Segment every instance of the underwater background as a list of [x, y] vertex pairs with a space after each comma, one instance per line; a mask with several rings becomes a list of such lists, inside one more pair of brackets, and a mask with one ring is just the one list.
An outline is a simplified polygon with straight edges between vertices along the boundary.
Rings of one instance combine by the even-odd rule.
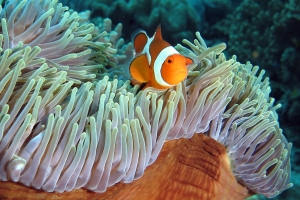
[[[236, 55], [239, 62], [244, 63], [248, 61], [266, 71], [265, 76], [269, 77], [272, 91], [270, 96], [274, 97], [277, 103], [283, 104], [281, 108], [277, 110], [279, 117], [280, 126], [289, 142], [293, 143], [291, 158], [291, 166], [292, 170], [291, 181], [294, 186], [273, 199], [300, 199], [300, 160], [299, 156], [300, 146], [300, 127], [299, 123], [300, 115], [300, 68], [299, 64], [300, 52], [300, 0], [186, 0], [72, 0], [61, 0], [60, 2], [79, 12], [83, 12], [96, 25], [103, 22], [104, 18], [110, 18], [114, 28], [121, 22], [123, 26], [121, 38], [127, 43], [131, 41], [131, 34], [137, 29], [143, 29], [152, 36], [158, 24], [161, 24], [164, 39], [173, 45], [180, 43], [184, 39], [193, 40], [195, 32], [199, 30], [208, 46], [223, 42], [227, 43], [227, 48], [224, 52], [229, 57]], [[262, 196], [257, 196], [251, 199], [267, 199]]]
[[[273, 199], [300, 199], [299, 162], [299, 145], [300, 93], [299, 75], [300, 71], [299, 65], [300, 51], [300, 0], [271, 0], [267, 1], [251, 0], [127, 0], [59, 0], [63, 4], [80, 13], [82, 20], [90, 21], [103, 30], [110, 28], [111, 23], [115, 33], [110, 35], [109, 40], [115, 40], [114, 44], [119, 45], [121, 53], [114, 56], [119, 63], [128, 63], [131, 57], [121, 57], [121, 55], [131, 55], [132, 48], [128, 45], [131, 41], [131, 34], [138, 29], [143, 29], [151, 36], [159, 24], [161, 24], [163, 38], [174, 46], [184, 39], [191, 41], [195, 38], [194, 32], [199, 30], [208, 47], [223, 42], [227, 44], [225, 54], [229, 57], [236, 55], [239, 62], [244, 63], [249, 62], [260, 67], [260, 70], [265, 70], [265, 76], [269, 77], [272, 91], [270, 96], [274, 97], [282, 106], [277, 111], [281, 128], [288, 141], [293, 143], [291, 155], [291, 165], [292, 171], [291, 182], [295, 185]], [[256, 195], [253, 199], [267, 199], [261, 195]], [[124, 74], [124, 79], [128, 78], [128, 74]]]

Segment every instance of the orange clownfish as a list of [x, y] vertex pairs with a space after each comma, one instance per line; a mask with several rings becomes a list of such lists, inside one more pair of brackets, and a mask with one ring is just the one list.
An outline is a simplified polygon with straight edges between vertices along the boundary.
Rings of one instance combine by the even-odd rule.
[[166, 89], [178, 84], [187, 77], [188, 72], [187, 65], [194, 63], [191, 59], [182, 55], [172, 46], [169, 43], [162, 39], [161, 28], [159, 25], [153, 37], [149, 38], [144, 31], [138, 33], [134, 38], [134, 47], [136, 52], [136, 56], [131, 63], [129, 70], [134, 82], [141, 83], [146, 83], [146, 86], [143, 88], [149, 87], [153, 87], [159, 89]]

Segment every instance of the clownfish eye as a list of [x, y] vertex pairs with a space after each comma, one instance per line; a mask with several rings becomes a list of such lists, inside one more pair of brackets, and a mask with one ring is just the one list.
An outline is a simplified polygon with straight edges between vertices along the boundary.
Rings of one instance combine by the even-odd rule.
[[167, 58], [166, 62], [169, 64], [173, 63], [173, 59], [171, 58]]

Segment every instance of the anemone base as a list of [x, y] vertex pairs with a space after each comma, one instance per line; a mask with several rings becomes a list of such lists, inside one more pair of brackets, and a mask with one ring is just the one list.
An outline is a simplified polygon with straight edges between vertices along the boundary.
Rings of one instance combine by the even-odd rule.
[[190, 139], [181, 139], [169, 141], [165, 143], [161, 152], [155, 163], [151, 165], [146, 169], [144, 174], [140, 179], [136, 180], [129, 184], [119, 183], [111, 187], [104, 193], [97, 193], [83, 189], [73, 190], [72, 192], [56, 193], [49, 193], [24, 186], [20, 184], [11, 182], [0, 182], [0, 199], [65, 199], [73, 199], [71, 200], [87, 199], [91, 200], [98, 199], [107, 199], [105, 200], [120, 199], [124, 200], [141, 199], [145, 200], [162, 199], [168, 200], [181, 199], [223, 200], [230, 199], [245, 199], [251, 195], [250, 191], [245, 187], [238, 183], [231, 172], [229, 159], [226, 153], [225, 147], [213, 139], [201, 134], [196, 134]]

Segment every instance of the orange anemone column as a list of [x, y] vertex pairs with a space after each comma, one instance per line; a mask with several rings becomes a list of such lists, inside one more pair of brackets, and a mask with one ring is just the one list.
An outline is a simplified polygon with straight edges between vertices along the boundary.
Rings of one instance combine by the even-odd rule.
[[119, 183], [111, 187], [104, 193], [100, 194], [81, 189], [63, 193], [49, 193], [29, 188], [20, 184], [9, 182], [0, 182], [0, 199], [66, 199], [82, 199], [97, 200], [101, 199], [110, 200], [118, 199], [123, 200], [181, 200], [185, 199], [189, 200], [193, 199], [206, 200], [234, 200], [232, 199], [241, 200], [248, 197], [252, 194], [248, 189], [237, 182], [230, 169], [230, 162], [224, 146], [213, 139], [201, 134], [196, 134], [190, 139], [179, 139], [166, 142], [157, 160], [145, 170], [144, 174], [140, 179], [136, 180], [129, 184]]

